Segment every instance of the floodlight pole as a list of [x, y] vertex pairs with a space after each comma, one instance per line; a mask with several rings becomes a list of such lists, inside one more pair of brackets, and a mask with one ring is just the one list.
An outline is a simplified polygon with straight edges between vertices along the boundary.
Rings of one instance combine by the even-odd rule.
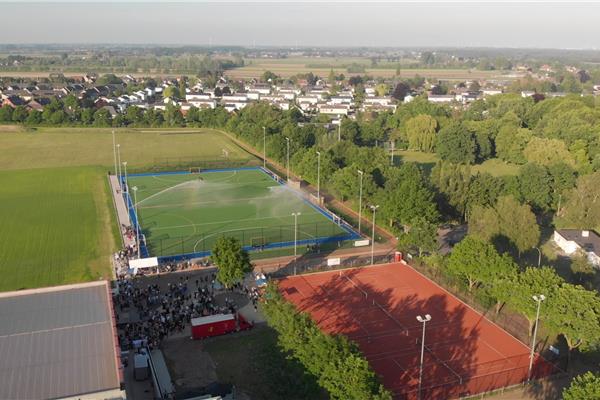
[[538, 252], [538, 261], [537, 266], [540, 267], [541, 263], [541, 252], [539, 248], [535, 246], [532, 248], [535, 248]]
[[421, 400], [422, 379], [423, 369], [424, 351], [425, 335], [426, 323], [431, 320], [431, 316], [427, 313], [424, 317], [418, 316], [416, 317], [419, 322], [423, 324], [421, 349], [420, 364], [419, 380], [418, 391], [418, 399]]
[[293, 217], [294, 215], [294, 275], [296, 275], [296, 268], [297, 248], [297, 217], [302, 214], [300, 212], [291, 213]]
[[342, 119], [340, 117], [338, 128], [338, 141], [341, 141], [341, 124]]
[[395, 142], [393, 139], [391, 142], [391, 156], [390, 165], [393, 166], [394, 164], [394, 154]]
[[120, 150], [120, 144], [115, 145], [117, 146], [118, 164], [118, 176], [119, 186], [122, 190], [122, 181], [121, 183], [122, 175], [121, 163]]
[[137, 190], [139, 189], [135, 185], [132, 189], [134, 193], [134, 208], [136, 219], [136, 235], [137, 245], [138, 259], [142, 258], [141, 257], [140, 252], [141, 244], [139, 230], [139, 215], [137, 205]]
[[114, 173], [116, 177], [118, 175], [117, 168], [117, 160], [116, 149], [115, 132], [116, 131], [112, 130], [113, 152], [114, 160], [114, 165], [115, 169]]
[[286, 137], [287, 145], [287, 169], [286, 167], [287, 173], [287, 180], [289, 183], [289, 156], [290, 138], [288, 137]]
[[374, 263], [374, 254], [375, 234], [375, 219], [376, 211], [379, 207], [379, 205], [371, 205], [370, 207], [373, 213], [372, 239], [371, 248], [371, 265], [375, 264]]
[[266, 127], [263, 126], [263, 168], [267, 169], [266, 168]]
[[123, 163], [125, 176], [124, 185], [124, 191], [129, 192], [128, 187], [127, 169], [127, 161], [124, 161]]
[[358, 231], [359, 235], [362, 235], [361, 229], [362, 211], [362, 190], [363, 178], [364, 172], [360, 170], [357, 170], [358, 173], [360, 177], [359, 201], [359, 206]]
[[547, 298], [542, 294], [538, 295], [531, 296], [537, 303], [537, 307], [535, 324], [533, 338], [531, 348], [529, 367], [528, 374], [528, 381], [531, 380], [531, 375], [533, 363], [534, 353], [537, 333], [539, 321], [539, 317], [541, 302]]
[[317, 162], [317, 198], [319, 206], [321, 204], [320, 199], [320, 161], [321, 153], [318, 151], [316, 151], [318, 157]]

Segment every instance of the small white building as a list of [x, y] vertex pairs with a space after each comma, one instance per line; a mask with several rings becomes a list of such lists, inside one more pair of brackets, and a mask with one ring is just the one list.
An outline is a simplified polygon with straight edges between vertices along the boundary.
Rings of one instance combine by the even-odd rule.
[[204, 101], [211, 100], [213, 96], [209, 93], [188, 93], [190, 94], [186, 94], [185, 99], [187, 102], [200, 101]]
[[384, 96], [386, 97], [366, 97], [363, 102], [364, 104], [386, 106], [393, 105], [395, 100], [388, 96]]
[[428, 95], [428, 101], [432, 103], [450, 103], [454, 101], [456, 101], [456, 99], [454, 95]]
[[248, 97], [246, 93], [237, 93], [239, 94], [223, 95], [222, 98], [222, 102], [225, 103], [243, 102], [247, 102], [248, 101]]
[[566, 229], [562, 229], [554, 231], [554, 241], [568, 256], [580, 251], [584, 252], [587, 256], [589, 262], [597, 267], [600, 267], [600, 237], [596, 232], [588, 230]]
[[482, 89], [482, 92], [484, 96], [489, 96], [498, 95], [503, 93], [502, 89], [488, 88], [486, 89]]
[[335, 115], [340, 116], [342, 115], [346, 116], [350, 113], [351, 107], [346, 104], [336, 104], [318, 103], [317, 108], [318, 112], [322, 114]]

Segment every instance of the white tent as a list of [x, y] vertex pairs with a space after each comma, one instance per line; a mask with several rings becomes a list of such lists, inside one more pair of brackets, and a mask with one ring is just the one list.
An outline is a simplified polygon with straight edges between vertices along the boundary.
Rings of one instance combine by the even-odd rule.
[[138, 270], [142, 269], [155, 268], [159, 265], [157, 257], [149, 257], [151, 258], [146, 258], [129, 260], [129, 266], [133, 271], [133, 275], [137, 274]]

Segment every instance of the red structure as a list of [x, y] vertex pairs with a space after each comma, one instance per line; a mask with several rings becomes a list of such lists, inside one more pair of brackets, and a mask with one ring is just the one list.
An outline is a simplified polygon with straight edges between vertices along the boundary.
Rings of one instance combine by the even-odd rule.
[[214, 315], [191, 319], [191, 325], [192, 339], [200, 339], [222, 335], [237, 331], [250, 329], [254, 326], [245, 320], [240, 314], [218, 314]]
[[[529, 347], [405, 263], [401, 262], [387, 265], [286, 277], [279, 282], [279, 288], [283, 296], [296, 305], [299, 310], [309, 313], [323, 331], [332, 334], [343, 334], [355, 341], [373, 369], [380, 377], [385, 387], [393, 393], [395, 399], [412, 400], [419, 398], [431, 400], [443, 400], [473, 395], [521, 383], [527, 380], [529, 361]], [[420, 397], [418, 391], [422, 326], [415, 316], [429, 314], [433, 317], [426, 327], [422, 389]], [[559, 371], [551, 364], [536, 354], [531, 378], [540, 378]]]

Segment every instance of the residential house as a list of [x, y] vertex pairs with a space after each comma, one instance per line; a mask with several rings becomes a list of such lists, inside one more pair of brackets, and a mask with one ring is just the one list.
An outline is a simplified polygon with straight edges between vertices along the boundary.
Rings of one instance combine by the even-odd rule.
[[454, 95], [430, 95], [432, 94], [428, 95], [428, 101], [432, 103], [450, 103], [454, 101], [456, 101], [456, 99]]
[[600, 268], [600, 237], [596, 232], [588, 230], [568, 229], [559, 229], [554, 232], [554, 242], [568, 255], [573, 255], [579, 251], [585, 253], [589, 262], [595, 266]]
[[348, 116], [351, 111], [350, 105], [346, 104], [339, 104], [317, 103], [317, 109], [319, 113], [323, 114], [340, 116], [345, 115], [343, 116]]

